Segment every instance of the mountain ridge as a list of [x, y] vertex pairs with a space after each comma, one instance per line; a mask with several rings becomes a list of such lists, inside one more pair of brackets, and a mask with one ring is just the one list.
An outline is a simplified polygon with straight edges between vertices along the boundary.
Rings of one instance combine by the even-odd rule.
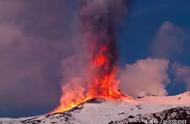
[[108, 100], [100, 99], [96, 98], [88, 100], [73, 108], [67, 111], [59, 113], [47, 114], [31, 117], [14, 119], [8, 118], [4, 119], [0, 119], [1, 124], [119, 124], [142, 123], [148, 123], [155, 122], [162, 123], [167, 120], [174, 121], [181, 121], [185, 123], [190, 123], [190, 92], [185, 92], [175, 96], [146, 96], [139, 98], [120, 100]]

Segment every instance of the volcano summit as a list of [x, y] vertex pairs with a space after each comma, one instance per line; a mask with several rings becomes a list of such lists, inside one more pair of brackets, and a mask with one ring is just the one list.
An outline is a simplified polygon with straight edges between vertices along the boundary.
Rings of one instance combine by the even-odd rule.
[[156, 123], [154, 124], [163, 123], [177, 123], [190, 124], [190, 92], [186, 92], [175, 96], [147, 96], [140, 98], [135, 98], [119, 100], [92, 99], [88, 100], [73, 108], [64, 112], [60, 112], [51, 114], [46, 114], [38, 116], [32, 117], [22, 118], [16, 119], [12, 119], [4, 118], [0, 119], [1, 124], [133, 124], [139, 123], [144, 124]]

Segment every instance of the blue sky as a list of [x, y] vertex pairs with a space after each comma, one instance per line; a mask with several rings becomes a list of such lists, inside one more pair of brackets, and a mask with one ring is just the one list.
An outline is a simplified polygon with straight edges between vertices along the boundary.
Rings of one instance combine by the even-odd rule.
[[[71, 77], [63, 74], [64, 67], [62, 67], [62, 63], [68, 62], [73, 69], [77, 69], [76, 60], [72, 61], [73, 54], [80, 53], [83, 48], [83, 43], [81, 45], [78, 26], [79, 0], [75, 2], [68, 0], [48, 0], [44, 1], [34, 0], [18, 0], [13, 2], [13, 0], [1, 0], [0, 3], [0, 102], [0, 117], [14, 117], [36, 115], [49, 112], [59, 104], [59, 99], [61, 95], [61, 91], [62, 79]], [[170, 95], [174, 95], [186, 91], [190, 89], [190, 39], [189, 35], [190, 31], [190, 0], [133, 0], [128, 13], [123, 17], [116, 30], [119, 55], [119, 64], [121, 71], [122, 86], [127, 87], [123, 90], [136, 96], [136, 92], [129, 91], [130, 88], [134, 90], [145, 90], [146, 95], [151, 95], [155, 93], [150, 89], [141, 89], [142, 86], [158, 86], [158, 94], [166, 95], [166, 91]], [[142, 74], [146, 73], [143, 77], [145, 80], [141, 82]], [[147, 70], [143, 70], [141, 66], [148, 68]], [[79, 63], [82, 58], [78, 58], [77, 63]], [[137, 87], [130, 86], [134, 83]], [[151, 71], [155, 76], [148, 72]], [[79, 68], [79, 73], [82, 68]]]
[[[118, 42], [120, 57], [120, 66], [124, 67], [128, 63], [134, 63], [140, 59], [144, 59], [148, 57], [155, 57], [155, 58], [159, 57], [169, 59], [171, 63], [178, 63], [186, 65], [190, 65], [190, 55], [188, 54], [190, 51], [189, 49], [190, 45], [190, 40], [188, 35], [190, 30], [190, 8], [189, 10], [190, 1], [186, 0], [180, 1], [182, 0], [161, 0], [157, 1], [147, 0], [135, 0], [132, 5], [131, 9], [128, 15], [123, 20], [118, 29], [118, 36], [119, 42]], [[179, 53], [175, 53], [169, 57], [161, 56], [154, 56], [150, 48], [156, 33], [159, 29], [162, 24], [167, 21], [168, 21], [181, 28], [185, 31], [186, 39], [183, 44], [183, 50]], [[186, 85], [181, 81], [181, 83], [168, 84], [167, 88], [169, 95], [173, 95], [185, 91]], [[169, 74], [171, 81], [173, 81], [173, 74]], [[167, 71], [172, 71], [172, 68]], [[178, 42], [183, 42], [182, 40]]]
[[[151, 55], [150, 50], [150, 45], [154, 36], [154, 35], [163, 22], [168, 21], [169, 21], [180, 27], [184, 28], [187, 32], [188, 33], [190, 29], [190, 19], [189, 12], [190, 14], [189, 7], [190, 1], [186, 0], [182, 1], [178, 0], [161, 0], [157, 1], [145, 0], [141, 1], [139, 0], [135, 0], [128, 15], [124, 19], [121, 24], [119, 30], [118, 28], [118, 33], [119, 43], [118, 43], [121, 56], [120, 60], [121, 64], [124, 63], [124, 64], [129, 62], [130, 63], [136, 61], [137, 59], [146, 57]], [[189, 65], [188, 58], [189, 55], [185, 54], [183, 54], [181, 58], [178, 61], [182, 62]], [[123, 55], [125, 53], [128, 55]]]

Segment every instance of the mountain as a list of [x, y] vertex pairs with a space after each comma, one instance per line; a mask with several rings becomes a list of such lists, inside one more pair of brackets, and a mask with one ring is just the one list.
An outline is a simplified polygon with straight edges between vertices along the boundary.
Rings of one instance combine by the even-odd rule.
[[175, 96], [148, 96], [137, 98], [133, 98], [122, 100], [115, 100], [93, 99], [87, 101], [65, 112], [60, 113], [48, 114], [32, 117], [14, 119], [8, 118], [0, 118], [0, 124], [137, 124], [163, 123], [168, 124], [190, 124], [190, 92], [186, 92]]

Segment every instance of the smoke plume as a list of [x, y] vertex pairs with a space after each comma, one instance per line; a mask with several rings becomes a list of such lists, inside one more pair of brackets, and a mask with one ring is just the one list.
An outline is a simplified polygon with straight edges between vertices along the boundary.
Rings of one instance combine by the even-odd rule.
[[[67, 84], [64, 83], [62, 90], [63, 94], [60, 101], [60, 106], [54, 111], [63, 111], [66, 107], [66, 109], [72, 107], [73, 104], [78, 104], [84, 100], [88, 97], [97, 97], [101, 96], [105, 97], [116, 97], [120, 96], [115, 78], [117, 70], [117, 48], [116, 44], [115, 31], [120, 18], [124, 14], [124, 10], [127, 10], [127, 5], [129, 5], [129, 1], [123, 0], [81, 0], [80, 9], [80, 14], [79, 18], [80, 22], [80, 27], [79, 27], [81, 35], [81, 44], [85, 44], [82, 50], [77, 55], [73, 56], [72, 61], [75, 60], [74, 66], [77, 64], [77, 66], [75, 69], [74, 76], [70, 77], [68, 81], [67, 79]], [[63, 64], [68, 69], [67, 73], [63, 67], [63, 69], [65, 74], [74, 75], [70, 74], [71, 70], [67, 64], [71, 64], [67, 62]], [[75, 62], [79, 60], [79, 65]], [[64, 78], [62, 82], [65, 82]]]
[[182, 27], [176, 25], [169, 21], [165, 21], [160, 27], [156, 33], [154, 38], [153, 39], [151, 47], [152, 56], [155, 57], [159, 57], [168, 59], [172, 60], [176, 60], [184, 51], [184, 47], [187, 37], [187, 35], [185, 31]]
[[[80, 14], [82, 30], [85, 42], [89, 45], [90, 51], [90, 60], [92, 60], [95, 64], [99, 64], [100, 66], [94, 70], [92, 75], [96, 75], [97, 77], [96, 78], [100, 79], [104, 77], [105, 75], [109, 75], [113, 70], [117, 63], [117, 51], [115, 35], [115, 28], [117, 24], [118, 19], [121, 12], [120, 8], [124, 8], [123, 5], [125, 5], [123, 0], [117, 0], [119, 1], [111, 0], [82, 0], [81, 5], [81, 12]], [[103, 90], [100, 86], [97, 86], [101, 84], [97, 84], [96, 88], [99, 92]], [[94, 83], [91, 80], [90, 83]]]
[[[80, 27], [81, 36], [82, 40], [80, 40], [81, 44], [86, 44], [82, 47], [85, 48], [71, 58], [73, 59], [69, 62], [69, 63], [65, 61], [64, 63], [64, 67], [66, 67], [68, 71], [65, 72], [65, 69], [63, 68], [64, 72], [64, 76], [68, 74], [73, 76], [74, 77], [69, 76], [70, 81], [69, 80], [65, 81], [68, 82], [72, 82], [73, 78], [79, 77], [82, 78], [80, 82], [80, 85], [82, 85], [86, 87], [87, 84], [83, 82], [88, 82], [88, 86], [87, 87], [91, 87], [89, 83], [93, 83], [92, 79], [89, 78], [102, 78], [106, 75], [109, 74], [108, 75], [112, 73], [112, 72], [115, 68], [117, 64], [117, 48], [116, 44], [115, 31], [117, 24], [122, 16], [122, 15], [126, 13], [127, 9], [127, 7], [130, 3], [129, 0], [94, 0], [81, 0], [80, 10], [80, 14], [79, 18], [80, 22]], [[75, 68], [75, 72], [71, 73], [70, 73], [73, 68], [70, 68], [66, 65], [69, 64], [72, 60], [79, 61], [79, 64], [73, 63], [72, 67], [73, 66], [78, 66]], [[98, 65], [99, 63], [99, 67], [95, 69], [89, 69], [89, 66], [94, 65]], [[102, 90], [100, 89], [96, 89], [100, 91]], [[97, 86], [96, 88], [101, 88]], [[72, 74], [75, 73], [74, 75]], [[62, 81], [65, 82], [64, 80]]]
[[43, 1], [35, 0], [0, 0], [0, 102], [0, 116], [12, 117], [19, 116], [26, 116], [35, 115], [48, 112], [54, 108], [59, 103], [60, 91], [61, 69], [60, 66], [62, 60], [64, 60], [70, 56], [76, 51], [80, 51], [82, 45], [77, 46], [78, 41], [77, 28], [78, 23], [77, 19], [77, 8], [78, 4], [77, 1], [61, 0], [47, 0]]
[[181, 81], [185, 83], [187, 87], [186, 90], [190, 90], [190, 67], [188, 66], [182, 65], [175, 63], [173, 66], [173, 68], [175, 72], [175, 80], [177, 81]]
[[[91, 83], [89, 85], [92, 90], [90, 91], [95, 95], [108, 95], [110, 91], [109, 90], [114, 88], [111, 87], [116, 85], [115, 82], [110, 83], [110, 82], [109, 79], [105, 82], [105, 77], [109, 77], [114, 79], [115, 74], [112, 73], [116, 73], [117, 61], [117, 50], [115, 34], [116, 27], [119, 20], [124, 13], [123, 13], [130, 1], [118, 0], [82, 0], [81, 3], [80, 20], [81, 18], [81, 28], [83, 37], [89, 49], [89, 55], [91, 63], [94, 67], [90, 67], [91, 79], [87, 82]], [[103, 84], [105, 83], [109, 83], [111, 84], [107, 85]], [[106, 87], [110, 86], [110, 89]], [[93, 80], [98, 80], [97, 82]], [[113, 77], [110, 76], [112, 75]]]

